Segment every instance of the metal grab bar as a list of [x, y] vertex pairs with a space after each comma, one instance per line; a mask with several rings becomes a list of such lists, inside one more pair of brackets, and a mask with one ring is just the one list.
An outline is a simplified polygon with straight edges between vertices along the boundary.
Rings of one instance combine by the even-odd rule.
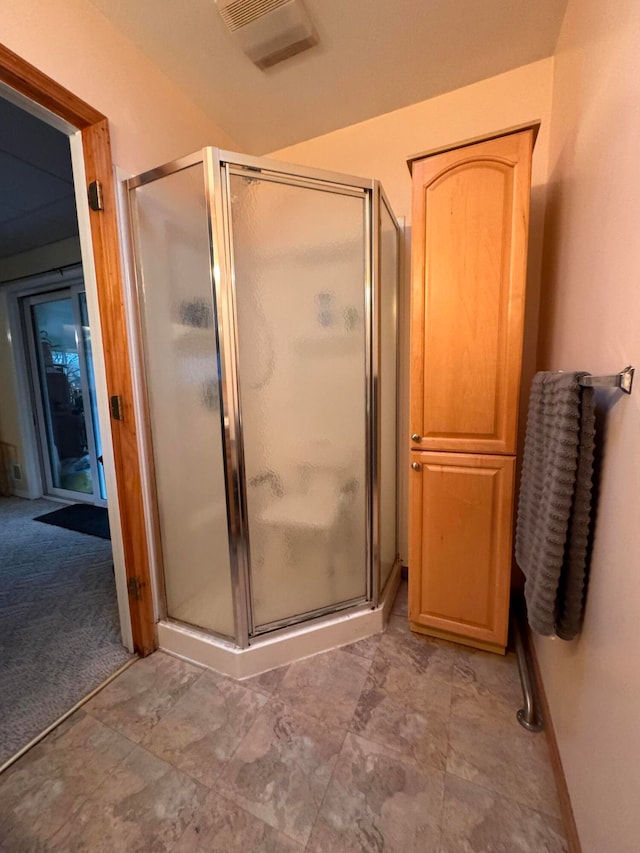
[[522, 614], [522, 605], [513, 603], [511, 621], [517, 659], [524, 700], [524, 708], [518, 710], [516, 716], [520, 724], [530, 732], [541, 732], [544, 727], [541, 712], [540, 714], [534, 675], [532, 675], [532, 665], [530, 657], [523, 641], [520, 619]]

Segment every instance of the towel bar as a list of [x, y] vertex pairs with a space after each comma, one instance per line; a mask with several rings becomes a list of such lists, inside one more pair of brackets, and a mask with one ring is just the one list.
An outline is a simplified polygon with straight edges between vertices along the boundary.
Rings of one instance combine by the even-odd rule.
[[613, 387], [620, 388], [624, 393], [631, 394], [634, 372], [634, 366], [628, 366], [623, 370], [617, 374], [601, 376], [595, 376], [591, 375], [583, 377], [579, 380], [579, 384], [584, 387]]

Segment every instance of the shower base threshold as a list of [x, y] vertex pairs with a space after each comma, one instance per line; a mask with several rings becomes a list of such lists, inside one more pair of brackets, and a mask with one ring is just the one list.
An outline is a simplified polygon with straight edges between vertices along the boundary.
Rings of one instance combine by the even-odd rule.
[[174, 622], [162, 621], [158, 623], [158, 640], [160, 649], [177, 657], [199, 664], [236, 679], [248, 678], [310, 656], [359, 641], [382, 631], [391, 612], [401, 578], [399, 563], [394, 568], [386, 584], [378, 607], [362, 606], [311, 622], [299, 624], [285, 631], [255, 639], [250, 647], [242, 650], [223, 640], [201, 632], [195, 628]]

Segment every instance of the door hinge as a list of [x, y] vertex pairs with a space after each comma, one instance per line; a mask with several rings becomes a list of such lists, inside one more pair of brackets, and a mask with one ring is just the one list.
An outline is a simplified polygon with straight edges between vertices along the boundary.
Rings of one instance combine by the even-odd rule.
[[122, 403], [122, 399], [120, 395], [112, 395], [110, 398], [110, 403], [111, 415], [114, 420], [118, 420], [120, 421], [124, 420], [123, 413]]
[[100, 211], [104, 210], [103, 197], [103, 190], [101, 182], [96, 180], [88, 184], [88, 197], [90, 209], [94, 211]]
[[145, 582], [140, 581], [137, 577], [130, 577], [127, 582], [128, 593], [130, 597], [136, 601], [140, 601], [142, 597], [142, 592], [145, 586], [146, 586]]

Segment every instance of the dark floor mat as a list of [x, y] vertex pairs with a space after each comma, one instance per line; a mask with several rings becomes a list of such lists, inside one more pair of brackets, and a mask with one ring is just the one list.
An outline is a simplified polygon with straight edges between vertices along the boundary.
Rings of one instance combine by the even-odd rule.
[[110, 540], [110, 532], [107, 509], [86, 504], [76, 504], [67, 506], [49, 513], [36, 517], [34, 520], [86, 534]]

